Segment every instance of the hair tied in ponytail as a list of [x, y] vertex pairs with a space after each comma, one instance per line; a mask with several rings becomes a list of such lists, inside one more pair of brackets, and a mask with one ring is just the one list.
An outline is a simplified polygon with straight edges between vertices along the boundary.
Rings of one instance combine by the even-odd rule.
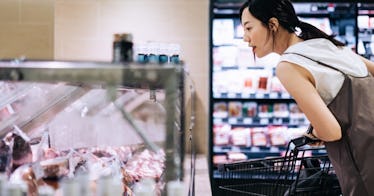
[[296, 31], [294, 31], [298, 37], [300, 35], [302, 31], [301, 27], [302, 21], [298, 20], [296, 24], [294, 30]]

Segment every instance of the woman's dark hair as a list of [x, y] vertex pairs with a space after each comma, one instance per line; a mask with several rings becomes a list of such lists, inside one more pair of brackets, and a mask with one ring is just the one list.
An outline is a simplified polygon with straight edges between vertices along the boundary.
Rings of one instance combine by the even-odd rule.
[[296, 27], [300, 28], [301, 32], [299, 35], [300, 39], [307, 40], [317, 38], [324, 38], [329, 40], [337, 46], [346, 46], [343, 43], [335, 39], [333, 35], [328, 35], [316, 27], [308, 23], [300, 21], [297, 16], [294, 8], [292, 4], [289, 0], [248, 0], [241, 6], [239, 15], [241, 21], [242, 14], [245, 8], [248, 8], [249, 12], [256, 18], [261, 21], [264, 25], [268, 27], [269, 19], [273, 18], [277, 18], [281, 26], [291, 33], [296, 31]]

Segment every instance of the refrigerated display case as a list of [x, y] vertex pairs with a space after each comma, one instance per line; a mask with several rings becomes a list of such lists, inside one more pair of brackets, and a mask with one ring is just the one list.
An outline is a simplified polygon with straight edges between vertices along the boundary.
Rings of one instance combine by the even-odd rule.
[[357, 3], [353, 2], [326, 1], [322, 2], [304, 1], [293, 1], [296, 13], [299, 17], [300, 20], [307, 22], [317, 27], [329, 35], [333, 35], [335, 39], [339, 40], [354, 51], [356, 51], [357, 39], [356, 41], [357, 33], [356, 29], [357, 25], [356, 19], [357, 15]]
[[373, 54], [374, 46], [374, 3], [358, 3], [358, 15], [357, 19], [358, 27], [358, 43], [357, 50], [358, 54], [359, 54], [373, 61], [374, 61], [374, 52]]
[[[282, 156], [285, 152], [285, 146], [290, 140], [303, 134], [307, 129], [309, 122], [275, 75], [275, 67], [280, 56], [276, 54], [270, 54], [262, 58], [255, 57], [250, 47], [243, 40], [243, 31], [239, 17], [239, 8], [244, 1], [228, 1], [212, 0], [210, 6], [210, 67], [209, 152], [210, 177], [213, 195], [219, 195], [218, 186], [225, 183], [218, 171], [218, 166], [221, 164], [273, 156]], [[294, 0], [293, 4], [299, 19], [314, 25], [344, 43], [356, 52], [357, 38], [357, 3], [344, 1], [328, 2]]]
[[238, 11], [241, 3], [236, 2], [231, 4], [213, 1], [211, 5], [211, 23], [210, 90], [210, 104], [209, 159], [211, 183], [213, 195], [219, 195], [218, 185], [224, 184], [222, 177], [218, 171], [218, 165], [231, 162], [271, 156], [279, 156], [284, 152], [287, 141], [300, 133], [308, 123], [292, 99], [275, 76], [274, 69], [279, 57], [276, 53], [262, 58], [255, 58], [251, 49], [242, 39], [243, 30], [239, 20]]
[[[0, 194], [6, 194], [16, 188], [31, 195], [36, 195], [47, 187], [51, 188], [54, 194], [89, 195], [88, 190], [103, 195], [112, 193], [130, 195], [139, 190], [139, 186], [154, 183], [150, 190], [160, 195], [167, 195], [167, 183], [173, 181], [183, 181], [184, 139], [184, 66], [180, 64], [138, 64], [134, 63], [116, 64], [101, 62], [53, 61], [21, 61], [5, 60], [0, 62], [0, 135], [2, 139], [0, 146], [0, 159], [1, 179]], [[113, 189], [105, 189], [109, 184]], [[17, 187], [18, 183], [25, 185]]]

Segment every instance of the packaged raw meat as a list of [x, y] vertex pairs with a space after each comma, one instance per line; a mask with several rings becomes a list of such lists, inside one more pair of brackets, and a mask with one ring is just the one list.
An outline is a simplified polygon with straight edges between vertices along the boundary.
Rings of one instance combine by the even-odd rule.
[[236, 146], [249, 146], [250, 144], [249, 139], [250, 141], [250, 133], [249, 128], [241, 127], [237, 127], [231, 130], [231, 136], [232, 144]]
[[240, 152], [228, 152], [227, 155], [228, 153], [228, 157], [229, 161], [235, 161], [246, 160], [247, 158], [247, 157], [244, 153]]
[[242, 103], [237, 101], [233, 101], [229, 102], [228, 106], [229, 112], [229, 117], [242, 117]]
[[214, 144], [217, 145], [228, 145], [230, 141], [231, 127], [231, 126], [227, 124], [223, 124], [221, 125], [214, 125]]
[[270, 138], [270, 142], [272, 146], [282, 146], [286, 145], [287, 141], [286, 142], [285, 134], [287, 131], [287, 127], [285, 126], [270, 126], [268, 130], [268, 133]]
[[257, 128], [253, 128], [251, 131], [252, 145], [255, 146], [267, 146], [268, 144], [268, 142], [266, 132], [266, 128], [258, 127]]

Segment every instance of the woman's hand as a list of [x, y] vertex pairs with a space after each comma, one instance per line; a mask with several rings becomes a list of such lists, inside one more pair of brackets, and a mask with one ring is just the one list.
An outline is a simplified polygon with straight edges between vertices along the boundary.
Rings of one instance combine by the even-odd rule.
[[324, 142], [316, 137], [311, 133], [304, 133], [303, 135], [315, 141], [313, 142], [308, 144], [309, 146], [313, 146], [315, 147], [324, 145]]

